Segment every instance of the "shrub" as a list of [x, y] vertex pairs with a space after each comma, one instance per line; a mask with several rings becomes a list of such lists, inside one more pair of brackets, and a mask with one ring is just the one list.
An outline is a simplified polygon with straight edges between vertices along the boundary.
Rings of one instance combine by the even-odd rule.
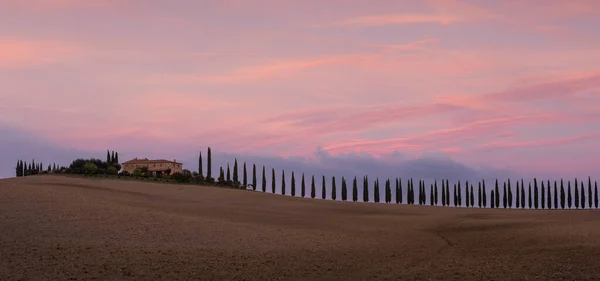
[[115, 168], [117, 167], [111, 166], [106, 169], [106, 173], [110, 175], [116, 175], [118, 172], [119, 171]]
[[136, 177], [137, 177], [141, 176], [143, 172], [141, 168], [137, 167], [139, 168], [134, 169], [133, 173], [131, 174]]
[[122, 176], [130, 176], [130, 173], [128, 171], [124, 171], [119, 174]]
[[189, 182], [191, 175], [190, 173], [190, 177], [189, 177], [182, 173], [177, 172], [172, 175], [171, 174], [171, 179], [175, 180], [175, 181], [180, 183]]
[[92, 175], [97, 173], [98, 169], [97, 165], [91, 162], [86, 162], [83, 166], [83, 172], [87, 175]]

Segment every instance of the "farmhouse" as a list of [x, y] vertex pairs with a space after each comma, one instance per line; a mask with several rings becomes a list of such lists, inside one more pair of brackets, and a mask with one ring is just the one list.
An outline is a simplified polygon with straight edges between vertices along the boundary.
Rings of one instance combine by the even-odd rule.
[[164, 173], [171, 174], [179, 172], [180, 174], [182, 171], [182, 163], [176, 162], [176, 160], [171, 161], [163, 159], [151, 160], [147, 158], [139, 159], [135, 158], [126, 162], [122, 163], [122, 170], [131, 173], [133, 173], [136, 168], [140, 168], [145, 167], [154, 175], [159, 175]]

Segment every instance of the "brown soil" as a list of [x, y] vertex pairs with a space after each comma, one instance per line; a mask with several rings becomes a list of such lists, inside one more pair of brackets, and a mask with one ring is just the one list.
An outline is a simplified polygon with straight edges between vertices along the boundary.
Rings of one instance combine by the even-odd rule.
[[36, 176], [24, 178], [0, 180], [0, 280], [92, 279], [105, 280], [396, 280], [600, 280], [600, 211], [593, 210], [575, 211], [487, 210], [324, 201], [209, 187], [49, 176]]

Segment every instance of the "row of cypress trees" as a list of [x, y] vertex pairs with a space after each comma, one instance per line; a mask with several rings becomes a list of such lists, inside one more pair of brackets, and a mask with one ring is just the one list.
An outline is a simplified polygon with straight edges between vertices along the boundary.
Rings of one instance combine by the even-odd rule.
[[60, 168], [54, 163], [48, 165], [45, 169], [42, 162], [36, 163], [34, 158], [30, 163], [22, 160], [18, 160], [15, 167], [16, 177], [20, 177], [32, 175], [39, 174], [46, 172], [51, 172], [56, 171]]
[[[540, 182], [533, 178], [533, 187], [530, 182], [526, 191], [523, 179], [517, 182], [514, 191], [510, 180], [503, 182], [502, 193], [497, 179], [494, 188], [489, 192], [490, 200], [488, 201], [488, 193], [485, 180], [479, 181], [476, 188], [467, 181], [463, 187], [460, 181], [452, 185], [452, 193], [449, 180], [434, 181], [429, 187], [429, 193], [424, 180], [418, 180], [418, 191], [415, 192], [413, 179], [406, 179], [406, 190], [404, 191], [402, 179], [398, 178], [395, 181], [395, 192], [392, 192], [392, 182], [387, 178], [383, 191], [383, 203], [431, 205], [431, 206], [460, 206], [486, 208], [514, 208], [544, 209], [587, 208], [598, 208], [599, 203], [597, 181], [592, 185], [591, 177], [587, 180], [587, 190], [584, 182], [576, 179], [572, 188], [571, 181], [567, 181], [566, 192], [564, 181], [554, 182], [553, 190], [550, 180]], [[235, 158], [232, 172], [228, 163], [225, 169], [221, 167], [219, 181], [232, 182], [239, 188], [257, 190], [267, 193], [266, 168], [262, 166], [262, 182], [258, 187], [256, 165], [252, 164], [252, 183], [247, 182], [247, 165], [243, 162], [243, 173], [242, 182], [239, 181], [238, 168], [238, 162]], [[327, 185], [325, 176], [322, 176], [320, 195], [317, 191], [315, 183], [315, 175], [311, 176], [309, 190], [303, 173], [300, 182], [299, 192], [301, 197], [305, 197], [327, 199]], [[350, 194], [347, 178], [341, 177], [341, 201], [359, 201], [358, 182], [356, 176], [351, 180], [352, 190]], [[290, 191], [287, 190], [285, 173], [282, 169], [281, 174], [280, 194], [297, 196], [296, 177], [295, 172], [291, 172]], [[362, 187], [363, 191], [362, 202], [370, 202], [369, 193], [370, 184], [368, 176], [364, 176]], [[375, 179], [372, 183], [374, 200], [377, 204], [382, 201], [379, 179]], [[331, 177], [330, 198], [335, 201], [338, 195], [335, 177]], [[271, 169], [271, 182], [270, 193], [276, 193], [276, 174], [275, 169]], [[202, 157], [200, 153], [199, 160], [199, 174], [202, 175]], [[210, 147], [209, 149], [209, 161], [206, 168], [210, 171]], [[441, 182], [441, 192], [438, 188], [438, 182]]]

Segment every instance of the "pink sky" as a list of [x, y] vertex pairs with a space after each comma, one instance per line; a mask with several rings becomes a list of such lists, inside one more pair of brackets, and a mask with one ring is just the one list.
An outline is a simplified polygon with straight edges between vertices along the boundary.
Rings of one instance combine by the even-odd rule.
[[577, 169], [596, 165], [600, 155], [600, 26], [600, 2], [596, 0], [557, 1], [553, 0], [460, 0], [402, 1], [310, 0], [294, 1], [190, 0], [0, 0], [0, 123], [42, 134], [64, 146], [85, 149], [131, 149], [138, 146], [174, 151], [212, 145], [222, 151], [291, 156], [310, 156], [318, 145], [332, 154], [362, 152], [381, 155], [397, 151], [409, 156], [442, 151], [461, 163], [536, 170]]

